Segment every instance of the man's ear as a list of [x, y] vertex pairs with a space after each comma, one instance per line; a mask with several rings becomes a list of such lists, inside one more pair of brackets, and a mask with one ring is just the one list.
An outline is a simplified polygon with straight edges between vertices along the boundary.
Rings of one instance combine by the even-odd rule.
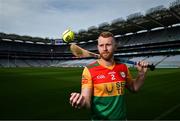
[[118, 45], [119, 44], [115, 43], [114, 51], [116, 51], [118, 47]]
[[118, 47], [120, 47], [121, 43], [116, 41], [115, 39], [115, 47], [114, 51], [117, 51]]

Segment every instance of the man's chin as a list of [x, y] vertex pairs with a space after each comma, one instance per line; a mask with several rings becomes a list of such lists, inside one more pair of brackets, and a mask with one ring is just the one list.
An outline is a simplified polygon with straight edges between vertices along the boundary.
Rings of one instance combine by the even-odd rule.
[[110, 56], [101, 56], [101, 58], [107, 61], [111, 60], [112, 57]]
[[107, 61], [111, 60], [113, 56], [111, 53], [102, 53], [104, 54], [100, 54], [101, 58]]

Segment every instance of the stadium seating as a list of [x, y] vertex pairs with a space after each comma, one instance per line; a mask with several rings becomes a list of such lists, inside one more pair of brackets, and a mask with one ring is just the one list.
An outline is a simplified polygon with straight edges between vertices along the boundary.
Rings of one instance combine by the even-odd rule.
[[178, 28], [171, 28], [167, 29], [159, 30], [148, 32], [136, 34], [125, 36], [117, 38], [123, 46], [124, 45], [134, 45], [139, 44], [154, 43], [158, 42], [171, 41], [178, 40], [180, 37], [180, 27], [176, 27]]
[[180, 55], [177, 55], [173, 56], [159, 56], [145, 57], [136, 57], [129, 60], [133, 61], [136, 61], [145, 60], [149, 62], [151, 63], [149, 64], [153, 64], [156, 65], [156, 68], [180, 68]]
[[[76, 34], [74, 42], [83, 48], [91, 51], [97, 53], [97, 38], [100, 32], [104, 31], [108, 31], [112, 32], [115, 36], [117, 41], [120, 45], [117, 50], [115, 56], [132, 60], [133, 61], [146, 60], [155, 64], [161, 60], [163, 61], [156, 66], [159, 67], [173, 67], [180, 68], [180, 33], [179, 10], [179, 0], [171, 3], [168, 9], [163, 6], [158, 6], [154, 8], [149, 9], [146, 13], [146, 15], [142, 15], [141, 13], [137, 13], [129, 15], [126, 20], [122, 19], [116, 19], [110, 24], [106, 22], [99, 25], [99, 27], [92, 26], [87, 30], [82, 30], [77, 33]], [[55, 40], [63, 40], [61, 39], [49, 39], [35, 38], [27, 36], [23, 36], [12, 34], [7, 34], [0, 32], [0, 67], [70, 67], [82, 67], [95, 60], [94, 59], [74, 58], [74, 57], [69, 48], [70, 44], [64, 43], [59, 44], [61, 45], [55, 45]], [[45, 42], [40, 44], [39, 42]]]

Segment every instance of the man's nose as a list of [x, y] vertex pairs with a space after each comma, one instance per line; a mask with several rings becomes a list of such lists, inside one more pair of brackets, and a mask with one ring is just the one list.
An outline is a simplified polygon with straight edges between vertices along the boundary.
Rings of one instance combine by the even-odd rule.
[[105, 44], [103, 47], [104, 52], [105, 51], [107, 50], [107, 46]]

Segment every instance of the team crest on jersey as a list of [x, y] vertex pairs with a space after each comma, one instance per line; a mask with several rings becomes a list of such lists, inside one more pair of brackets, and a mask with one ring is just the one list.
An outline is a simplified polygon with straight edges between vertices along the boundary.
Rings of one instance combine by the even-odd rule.
[[126, 76], [125, 72], [120, 72], [121, 77], [125, 78]]
[[86, 78], [85, 77], [83, 74], [82, 79], [82, 84], [87, 84], [88, 83], [88, 79]]

